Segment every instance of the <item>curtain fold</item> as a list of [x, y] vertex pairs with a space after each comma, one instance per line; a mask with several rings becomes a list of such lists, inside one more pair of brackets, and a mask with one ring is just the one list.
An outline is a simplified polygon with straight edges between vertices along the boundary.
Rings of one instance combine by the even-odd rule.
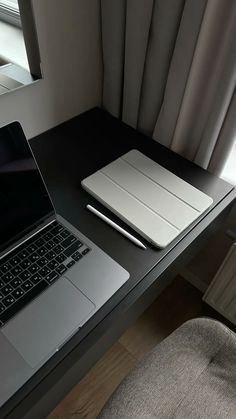
[[139, 115], [137, 127], [147, 134], [152, 135], [161, 106], [165, 89], [171, 58], [174, 50], [176, 37], [178, 32], [184, 1], [182, 0], [164, 0], [157, 0], [154, 2], [149, 41], [148, 43], [142, 85], [139, 110]]
[[235, 137], [235, 125], [231, 108], [235, 106], [236, 58], [234, 51], [236, 36], [236, 0], [230, 0], [147, 0], [101, 0], [102, 32], [102, 39], [104, 70], [103, 101], [104, 108], [130, 125], [157, 140], [161, 143], [187, 158], [217, 174], [221, 169]]
[[121, 116], [129, 125], [137, 127], [139, 114], [139, 109], [142, 83], [148, 46], [150, 30], [153, 12], [154, 0], [146, 0], [146, 5], [144, 9], [143, 4], [143, 0], [131, 0], [127, 2], [126, 29], [125, 60], [124, 79], [123, 106]]
[[232, 40], [236, 40], [236, 3], [231, 1], [227, 2], [227, 8], [222, 0], [208, 1], [200, 31], [198, 40], [184, 95], [176, 128], [172, 141], [171, 148], [175, 151], [205, 168], [207, 168], [213, 151], [233, 93], [235, 83], [236, 69], [235, 65], [236, 61], [236, 57]]
[[116, 116], [121, 116], [120, 114], [123, 104], [123, 81], [124, 67], [125, 63], [124, 61], [125, 45], [126, 23], [126, 0], [102, 0], [101, 6], [102, 36], [103, 58], [104, 69], [103, 82], [103, 102], [109, 109], [112, 114]]
[[176, 45], [173, 54], [161, 109], [159, 114], [153, 134], [153, 138], [158, 139], [164, 146], [171, 147], [172, 142], [180, 112], [187, 83], [195, 52], [207, 2], [207, 0], [199, 0], [197, 1], [187, 0], [184, 7], [179, 30], [176, 40]]

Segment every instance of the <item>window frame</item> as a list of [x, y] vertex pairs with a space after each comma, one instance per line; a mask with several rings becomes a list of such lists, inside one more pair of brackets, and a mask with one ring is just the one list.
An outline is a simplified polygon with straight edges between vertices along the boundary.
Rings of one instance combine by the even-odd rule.
[[11, 1], [7, 0], [0, 0], [0, 20], [6, 22], [10, 24], [21, 28], [21, 22], [19, 9], [18, 5], [16, 6], [17, 5], [14, 6]]
[[41, 60], [38, 40], [36, 27], [35, 20], [33, 5], [32, 4], [33, 0], [18, 0], [19, 10], [21, 18], [22, 29], [23, 33], [28, 61], [31, 75], [36, 79], [42, 79]]

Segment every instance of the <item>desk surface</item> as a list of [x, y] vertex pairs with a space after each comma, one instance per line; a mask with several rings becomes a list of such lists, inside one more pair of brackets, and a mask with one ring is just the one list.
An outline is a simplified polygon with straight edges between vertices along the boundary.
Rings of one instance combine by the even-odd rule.
[[[66, 218], [119, 263], [130, 272], [130, 279], [57, 354], [48, 361], [45, 365], [1, 410], [0, 418], [15, 408], [9, 417], [20, 417], [38, 401], [45, 399], [45, 392], [54, 386], [57, 394], [56, 402], [75, 382], [81, 378], [96, 360], [112, 343], [157, 296], [184, 263], [189, 260], [228, 210], [235, 197], [235, 191], [233, 187], [164, 147], [127, 126], [100, 109], [96, 108], [44, 133], [30, 141], [30, 143], [55, 205], [57, 212]], [[82, 189], [80, 184], [81, 180], [133, 148], [137, 149], [205, 193], [213, 198], [213, 204], [205, 214], [188, 228], [164, 250], [157, 250], [135, 233], [134, 235], [147, 245], [147, 250], [143, 251], [85, 209], [86, 204], [91, 204], [132, 233], [129, 228]], [[72, 367], [78, 373], [70, 382], [69, 373]], [[67, 376], [67, 384], [63, 386], [60, 379]], [[37, 417], [34, 410], [30, 417]]]

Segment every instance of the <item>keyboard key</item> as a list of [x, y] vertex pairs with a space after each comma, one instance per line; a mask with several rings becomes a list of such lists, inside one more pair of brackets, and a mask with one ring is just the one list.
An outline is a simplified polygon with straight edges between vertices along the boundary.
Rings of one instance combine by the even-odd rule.
[[53, 251], [58, 254], [61, 254], [59, 253], [63, 252], [64, 248], [60, 245], [56, 245], [58, 246], [54, 247]]
[[73, 260], [72, 260], [67, 264], [66, 265], [68, 269], [72, 267], [76, 262]]
[[40, 247], [44, 245], [45, 244], [45, 240], [42, 238], [39, 239], [35, 242], [38, 247]]
[[64, 262], [67, 258], [64, 254], [60, 254], [60, 255], [56, 257], [56, 260], [60, 263]]
[[25, 249], [21, 251], [18, 255], [18, 257], [22, 260], [26, 258], [29, 254], [29, 252]]
[[30, 267], [32, 263], [29, 259], [25, 259], [25, 260], [21, 262], [20, 267], [21, 265], [22, 269], [25, 269], [29, 267], [29, 265]]
[[19, 278], [16, 278], [10, 282], [10, 284], [13, 288], [17, 288], [18, 286], [22, 284], [23, 281]]
[[33, 285], [31, 281], [29, 280], [28, 280], [24, 282], [21, 287], [22, 287], [22, 289], [26, 292], [33, 287]]
[[50, 269], [49, 269], [46, 267], [42, 268], [39, 272], [39, 274], [43, 277], [44, 277], [50, 273]]
[[91, 249], [87, 248], [82, 251], [82, 255], [86, 255]]
[[0, 280], [0, 289], [5, 285], [4, 281], [1, 279]]
[[72, 256], [76, 256], [81, 255], [82, 258], [82, 256], [80, 252], [78, 250], [72, 254], [74, 255]]
[[56, 245], [56, 243], [52, 240], [51, 239], [48, 243], [52, 246], [53, 249]]
[[58, 255], [53, 251], [48, 252], [46, 255], [46, 259], [47, 257], [48, 261], [50, 261], [56, 257]]
[[67, 269], [65, 265], [63, 264], [59, 265], [56, 269], [56, 271], [60, 274], [58, 275], [62, 275], [65, 271], [66, 273]]
[[78, 261], [84, 256], [78, 252], [75, 252], [72, 256], [72, 258], [76, 261]]
[[5, 283], [6, 284], [14, 278], [14, 276], [9, 272], [5, 274], [2, 278], [2, 279]]
[[65, 230], [61, 232], [60, 235], [61, 237], [65, 239], [66, 238], [71, 234], [68, 230]]
[[5, 308], [0, 302], [0, 315], [5, 309]]
[[45, 241], [48, 241], [52, 239], [53, 238], [53, 234], [52, 234], [49, 232], [45, 234], [44, 233], [43, 237]]
[[37, 273], [30, 278], [32, 279], [30, 279], [33, 284], [37, 284], [38, 283], [42, 280], [42, 276], [38, 273]]
[[52, 270], [53, 270], [59, 266], [59, 264], [55, 259], [53, 260], [48, 264], [48, 268]]
[[12, 292], [12, 296], [17, 300], [18, 299], [24, 295], [24, 292], [20, 287], [16, 289]]
[[1, 289], [1, 293], [5, 296], [6, 296], [12, 292], [13, 291], [13, 287], [12, 286], [8, 284], [9, 285], [7, 285], [2, 288]]
[[17, 266], [21, 261], [21, 259], [17, 256], [16, 256], [12, 258], [9, 262], [12, 266]]
[[53, 248], [55, 244], [56, 243], [54, 243], [50, 241], [49, 242], [45, 244], [45, 248], [46, 247], [48, 251], [52, 249], [53, 249]]
[[17, 301], [11, 307], [1, 314], [0, 315], [0, 321], [4, 324], [28, 303], [38, 296], [42, 291], [43, 291], [49, 286], [47, 282], [43, 280], [38, 284], [31, 289], [23, 296]]
[[0, 268], [2, 272], [3, 273], [7, 273], [11, 268], [11, 266], [8, 262], [3, 264], [1, 266], [0, 264]]
[[2, 302], [5, 306], [6, 308], [12, 304], [14, 303], [15, 299], [12, 295], [7, 296], [4, 300], [3, 298]]
[[37, 246], [35, 244], [31, 244], [31, 245], [27, 247], [27, 251], [29, 251], [31, 253], [35, 252], [37, 250]]
[[51, 284], [53, 282], [57, 279], [59, 278], [59, 274], [55, 271], [50, 272], [48, 275], [46, 275], [45, 279]]
[[58, 244], [64, 239], [59, 235], [55, 237], [54, 236], [53, 240], [55, 244]]
[[32, 274], [28, 271], [26, 270], [20, 274], [19, 277], [24, 281], [30, 277], [31, 275]]
[[45, 266], [48, 262], [48, 259], [44, 257], [40, 258], [37, 262], [37, 264], [41, 267]]
[[23, 269], [19, 266], [15, 266], [11, 271], [11, 272], [14, 276], [18, 276], [22, 271], [23, 273]]
[[53, 235], [56, 235], [61, 232], [64, 231], [64, 227], [62, 225], [58, 224], [57, 225], [57, 226], [52, 229], [51, 232]]
[[28, 268], [28, 271], [32, 274], [34, 274], [40, 270], [40, 268], [36, 263], [32, 265]]
[[4, 295], [0, 293], [0, 302], [4, 297], [2, 296]]
[[65, 250], [64, 249], [64, 254], [68, 257], [70, 256], [82, 246], [82, 243], [78, 240], [70, 246]]
[[33, 263], [37, 261], [37, 259], [38, 261], [40, 257], [38, 253], [34, 252], [36, 253], [34, 253], [31, 255], [30, 255], [28, 259]]
[[71, 235], [69, 237], [64, 240], [61, 244], [64, 248], [67, 248], [68, 247], [77, 240], [75, 236]]
[[48, 249], [44, 246], [40, 248], [39, 248], [37, 252], [40, 256], [44, 256], [48, 251]]

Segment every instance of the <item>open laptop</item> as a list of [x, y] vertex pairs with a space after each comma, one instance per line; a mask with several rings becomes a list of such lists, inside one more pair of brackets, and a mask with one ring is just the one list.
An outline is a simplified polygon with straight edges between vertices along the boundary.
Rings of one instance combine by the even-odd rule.
[[129, 273], [107, 255], [86, 237], [64, 219], [56, 214], [51, 200], [20, 124], [14, 122], [0, 129], [0, 356], [0, 405], [4, 404], [40, 367], [127, 281]]

